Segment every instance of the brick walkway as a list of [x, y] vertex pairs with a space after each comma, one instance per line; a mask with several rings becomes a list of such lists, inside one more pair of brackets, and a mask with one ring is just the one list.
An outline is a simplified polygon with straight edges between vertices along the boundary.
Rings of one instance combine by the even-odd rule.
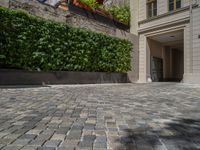
[[125, 149], [130, 150], [200, 150], [200, 86], [195, 86], [183, 84], [169, 83], [155, 83], [153, 84], [131, 84], [109, 85], [56, 86], [37, 88], [20, 88], [0, 89], [0, 149], [7, 150], [65, 150], [91, 150], [89, 149], [99, 150], [112, 149], [121, 150]]

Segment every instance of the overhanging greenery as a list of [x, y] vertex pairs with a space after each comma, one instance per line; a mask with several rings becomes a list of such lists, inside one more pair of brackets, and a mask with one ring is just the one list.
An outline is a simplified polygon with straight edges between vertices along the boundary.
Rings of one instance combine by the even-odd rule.
[[0, 7], [0, 67], [11, 67], [30, 70], [56, 70], [79, 71], [92, 71], [115, 72], [127, 72], [130, 68], [130, 52], [132, 48], [132, 44], [127, 40], [117, 38], [94, 32], [84, 29], [71, 27], [63, 23], [59, 23], [33, 16], [22, 11], [16, 10], [11, 10], [6, 8]]

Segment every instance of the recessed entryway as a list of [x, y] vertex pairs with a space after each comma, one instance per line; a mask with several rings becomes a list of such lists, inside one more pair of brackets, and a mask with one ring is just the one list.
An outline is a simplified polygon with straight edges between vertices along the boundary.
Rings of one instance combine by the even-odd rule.
[[150, 37], [147, 39], [149, 50], [150, 56], [149, 60], [150, 62], [149, 69], [151, 79], [153, 82], [168, 81], [175, 81], [179, 82], [183, 79], [184, 67], [184, 39], [183, 30], [179, 30], [181, 31], [172, 32], [164, 34], [154, 36]]

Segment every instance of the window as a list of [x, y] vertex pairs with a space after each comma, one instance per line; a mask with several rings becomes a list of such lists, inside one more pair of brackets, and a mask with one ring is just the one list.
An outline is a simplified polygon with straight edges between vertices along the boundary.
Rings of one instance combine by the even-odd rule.
[[169, 11], [173, 11], [177, 9], [181, 8], [181, 0], [169, 0]]
[[157, 15], [157, 0], [147, 0], [147, 17], [149, 18]]

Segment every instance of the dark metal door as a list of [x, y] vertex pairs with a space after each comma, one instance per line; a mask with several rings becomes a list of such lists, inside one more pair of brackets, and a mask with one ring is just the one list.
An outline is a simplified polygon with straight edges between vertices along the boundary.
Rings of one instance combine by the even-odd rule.
[[160, 58], [155, 57], [151, 57], [151, 77], [153, 82], [156, 82], [163, 81], [163, 60]]

